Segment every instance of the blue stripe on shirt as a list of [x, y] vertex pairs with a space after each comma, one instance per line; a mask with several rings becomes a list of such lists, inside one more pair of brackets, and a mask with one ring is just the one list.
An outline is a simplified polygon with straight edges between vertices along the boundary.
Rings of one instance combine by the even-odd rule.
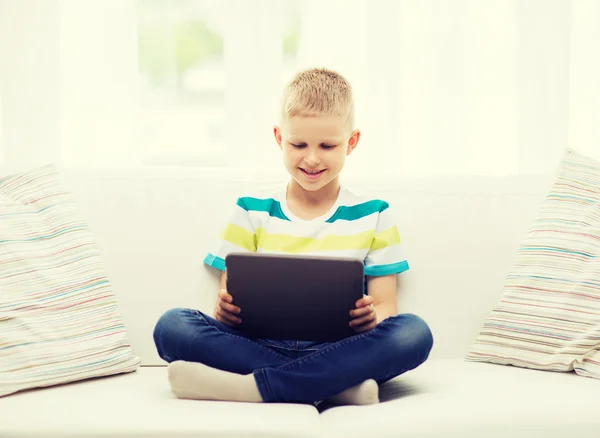
[[389, 208], [389, 204], [387, 202], [380, 200], [373, 200], [352, 206], [342, 206], [338, 208], [331, 218], [326, 221], [328, 223], [332, 223], [338, 220], [354, 221], [375, 213], [380, 213]]
[[383, 265], [365, 266], [364, 272], [365, 276], [384, 276], [394, 274], [398, 274], [407, 271], [409, 268], [408, 262], [406, 260], [401, 262]]
[[210, 253], [204, 258], [204, 263], [219, 270], [223, 271], [226, 269], [225, 260], [211, 253]]
[[261, 199], [249, 197], [242, 197], [237, 200], [237, 205], [246, 211], [251, 211], [268, 212], [271, 217], [275, 217], [287, 221], [291, 221], [284, 213], [279, 202], [274, 199], [270, 198], [265, 199]]

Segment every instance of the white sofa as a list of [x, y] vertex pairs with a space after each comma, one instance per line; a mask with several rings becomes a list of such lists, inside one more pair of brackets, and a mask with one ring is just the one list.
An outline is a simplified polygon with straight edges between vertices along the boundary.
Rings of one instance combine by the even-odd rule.
[[419, 314], [430, 324], [436, 343], [427, 363], [381, 387], [381, 404], [371, 406], [330, 408], [320, 412], [311, 406], [287, 404], [252, 404], [179, 400], [169, 392], [165, 363], [157, 356], [152, 337], [153, 326], [161, 314], [171, 307], [192, 307], [211, 312], [216, 295], [218, 277], [201, 262], [228, 215], [237, 196], [250, 187], [272, 186], [275, 181], [253, 182], [237, 177], [176, 170], [68, 170], [63, 171], [90, 223], [117, 295], [134, 352], [142, 358], [142, 367], [135, 373], [19, 393], [0, 399], [0, 437], [346, 437], [517, 437], [561, 437], [600, 438], [600, 381], [565, 373], [552, 373], [496, 365], [464, 362], [464, 356], [501, 293], [504, 277], [553, 179], [553, 175], [501, 178], [444, 178], [366, 183], [363, 188], [376, 191], [394, 206], [412, 270], [402, 276], [401, 311]]

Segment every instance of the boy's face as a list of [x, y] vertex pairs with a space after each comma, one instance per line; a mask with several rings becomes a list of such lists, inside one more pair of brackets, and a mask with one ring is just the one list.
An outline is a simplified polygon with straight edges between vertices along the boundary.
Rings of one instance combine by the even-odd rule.
[[275, 126], [274, 130], [275, 138], [283, 153], [285, 167], [293, 179], [304, 189], [312, 192], [317, 191], [327, 186], [332, 182], [337, 181], [345, 162], [345, 158], [356, 148], [361, 133], [357, 130], [351, 132], [345, 125], [344, 120], [339, 116], [297, 116], [289, 118], [281, 127]]

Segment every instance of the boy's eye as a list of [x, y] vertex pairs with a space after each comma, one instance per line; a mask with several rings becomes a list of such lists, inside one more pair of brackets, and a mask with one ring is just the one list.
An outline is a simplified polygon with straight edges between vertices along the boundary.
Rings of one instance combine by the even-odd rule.
[[[305, 143], [290, 143], [291, 146], [295, 148], [300, 149], [305, 147], [308, 145]], [[332, 145], [323, 143], [319, 146], [323, 149], [332, 149], [336, 147], [336, 145]]]

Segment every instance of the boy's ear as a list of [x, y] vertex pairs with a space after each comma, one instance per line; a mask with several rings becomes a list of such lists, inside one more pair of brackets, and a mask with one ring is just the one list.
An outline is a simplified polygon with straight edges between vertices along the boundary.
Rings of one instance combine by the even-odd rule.
[[348, 141], [347, 155], [350, 155], [358, 145], [360, 138], [361, 135], [360, 130], [354, 130], [351, 135], [350, 139]]
[[274, 133], [274, 136], [276, 141], [279, 146], [280, 149], [282, 149], [282, 139], [281, 130], [279, 126], [277, 125], [275, 125], [273, 129]]

